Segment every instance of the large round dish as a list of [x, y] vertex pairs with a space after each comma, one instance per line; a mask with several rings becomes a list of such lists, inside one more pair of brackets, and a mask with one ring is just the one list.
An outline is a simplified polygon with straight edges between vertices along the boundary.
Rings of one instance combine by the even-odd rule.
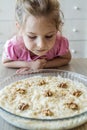
[[[38, 129], [43, 130], [61, 130], [73, 128], [82, 124], [86, 122], [87, 122], [87, 111], [84, 112], [78, 115], [77, 115], [70, 117], [65, 118], [51, 119], [38, 119], [22, 117], [11, 113], [7, 111], [0, 107], [0, 114], [3, 119], [4, 119], [9, 123], [17, 127], [29, 130], [29, 129], [36, 130]], [[4, 89], [2, 88], [8, 85], [13, 82], [33, 76], [39, 75], [44, 76], [57, 76], [59, 75], [65, 78], [68, 78], [74, 81], [78, 81], [82, 83], [86, 86], [87, 86], [87, 77], [83, 75], [82, 75], [72, 72], [62, 70], [52, 69], [49, 69], [45, 70], [38, 70], [37, 72], [33, 72], [29, 74], [21, 75], [15, 75], [17, 74], [10, 76], [12, 77], [9, 77], [0, 83], [0, 89]]]

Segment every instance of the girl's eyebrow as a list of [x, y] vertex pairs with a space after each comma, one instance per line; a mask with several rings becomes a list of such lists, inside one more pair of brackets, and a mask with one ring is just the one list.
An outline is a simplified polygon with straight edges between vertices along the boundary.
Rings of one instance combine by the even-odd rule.
[[[45, 34], [45, 35], [53, 33], [57, 32], [56, 31], [52, 31]], [[37, 34], [32, 32], [28, 32], [26, 33], [35, 35]]]
[[35, 33], [31, 32], [27, 32], [27, 34], [31, 34], [36, 35]]
[[54, 33], [57, 31], [50, 31], [52, 32], [48, 32], [47, 34]]

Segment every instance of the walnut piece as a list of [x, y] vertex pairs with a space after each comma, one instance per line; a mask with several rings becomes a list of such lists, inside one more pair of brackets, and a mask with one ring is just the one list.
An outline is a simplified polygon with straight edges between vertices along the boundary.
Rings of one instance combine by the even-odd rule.
[[46, 84], [47, 83], [43, 80], [42, 80], [40, 81], [39, 81], [38, 85], [41, 86]]
[[50, 97], [54, 94], [49, 90], [46, 90], [48, 91], [45, 91], [44, 96], [46, 97]]
[[67, 83], [62, 83], [58, 86], [61, 88], [67, 88], [68, 87]]
[[29, 105], [25, 103], [21, 103], [18, 107], [19, 109], [23, 111], [24, 110], [28, 109]]
[[73, 91], [73, 95], [77, 97], [81, 96], [82, 95], [82, 91], [78, 90], [74, 92]]
[[79, 108], [77, 104], [72, 102], [70, 103], [66, 103], [65, 105], [69, 108], [73, 110], [78, 110]]
[[25, 82], [25, 86], [30, 87], [31, 87], [31, 83], [27, 82]]
[[41, 112], [46, 116], [53, 116], [53, 112], [48, 109], [44, 110]]
[[21, 94], [25, 94], [26, 92], [26, 90], [21, 88], [18, 88], [17, 91], [18, 92]]

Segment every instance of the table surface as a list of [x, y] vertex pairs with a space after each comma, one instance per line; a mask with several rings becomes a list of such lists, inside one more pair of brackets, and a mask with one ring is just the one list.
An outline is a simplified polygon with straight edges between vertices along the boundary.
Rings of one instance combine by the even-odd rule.
[[[59, 69], [66, 70], [78, 73], [82, 74], [86, 76], [87, 76], [87, 59], [80, 58], [82, 59], [72, 59], [69, 65], [64, 66], [57, 68]], [[16, 71], [16, 69], [12, 69], [3, 67], [3, 66], [4, 65], [0, 64], [0, 81], [1, 81], [5, 78], [15, 73]], [[9, 124], [0, 117], [0, 130], [23, 130], [19, 128], [17, 128]], [[83, 125], [73, 129], [71, 130], [87, 130], [87, 123], [83, 124]]]

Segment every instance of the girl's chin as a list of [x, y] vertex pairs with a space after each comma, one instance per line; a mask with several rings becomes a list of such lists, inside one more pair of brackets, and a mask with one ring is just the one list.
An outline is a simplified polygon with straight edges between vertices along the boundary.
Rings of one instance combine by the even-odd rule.
[[33, 53], [39, 56], [41, 56], [46, 55], [47, 51], [45, 52], [35, 52]]
[[34, 53], [38, 56], [42, 56], [46, 55], [46, 53], [42, 54], [38, 54]]

